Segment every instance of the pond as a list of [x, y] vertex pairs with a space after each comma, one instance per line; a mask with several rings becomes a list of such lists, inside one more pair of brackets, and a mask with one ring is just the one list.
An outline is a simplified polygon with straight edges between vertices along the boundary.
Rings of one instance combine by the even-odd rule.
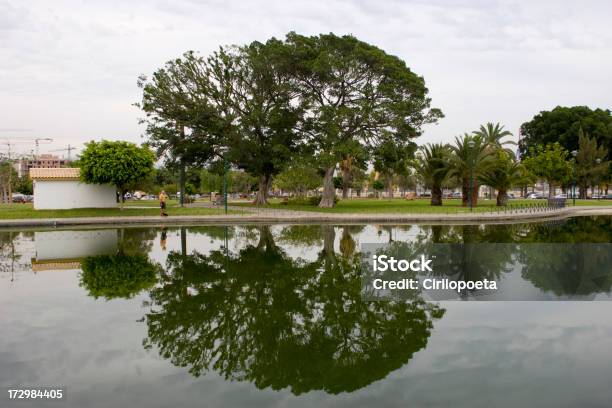
[[[525, 244], [563, 244], [528, 256], [550, 265], [567, 265], [567, 244], [609, 244], [612, 240], [612, 217], [585, 217], [541, 223], [498, 225], [295, 225], [201, 226], [169, 228], [108, 228], [81, 230], [0, 231], [0, 387], [3, 393], [13, 386], [65, 386], [66, 401], [49, 406], [92, 407], [159, 407], [226, 406], [237, 407], [368, 406], [541, 407], [608, 406], [612, 395], [612, 302], [612, 267], [607, 256], [598, 257], [589, 271], [565, 268], [530, 270], [520, 255]], [[511, 298], [480, 298], [471, 292], [452, 301], [432, 301], [419, 292], [407, 300], [367, 301], [363, 296], [361, 251], [365, 244], [395, 245], [464, 244], [504, 244], [504, 251], [494, 249], [495, 261], [478, 270], [479, 276], [497, 280], [538, 301], [515, 301]], [[12, 406], [5, 396], [0, 396], [0, 406]], [[47, 406], [20, 402], [13, 406]]]

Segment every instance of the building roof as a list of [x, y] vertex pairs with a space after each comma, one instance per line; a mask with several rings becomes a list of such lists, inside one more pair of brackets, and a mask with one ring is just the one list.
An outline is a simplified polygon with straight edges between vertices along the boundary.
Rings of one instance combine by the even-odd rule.
[[38, 261], [32, 258], [32, 272], [38, 272], [56, 270], [66, 270], [81, 269], [81, 259], [62, 259], [43, 261]]
[[78, 180], [80, 173], [80, 168], [32, 168], [29, 170], [30, 178], [34, 180]]

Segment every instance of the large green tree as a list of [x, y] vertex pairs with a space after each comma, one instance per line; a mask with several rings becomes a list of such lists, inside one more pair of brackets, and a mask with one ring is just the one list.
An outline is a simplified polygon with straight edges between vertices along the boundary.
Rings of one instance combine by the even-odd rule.
[[529, 156], [534, 148], [557, 142], [567, 151], [578, 150], [579, 134], [580, 129], [596, 139], [599, 145], [606, 147], [608, 151], [612, 151], [612, 115], [609, 109], [592, 109], [586, 106], [580, 106], [566, 107], [558, 106], [550, 111], [543, 111], [538, 114], [530, 121], [522, 124], [521, 129], [521, 139], [519, 146], [522, 156]]
[[103, 140], [99, 142], [92, 141], [88, 143], [79, 158], [81, 179], [86, 183], [99, 184], [113, 184], [121, 194], [121, 201], [128, 190], [135, 187], [153, 173], [153, 168], [155, 157], [154, 153], [146, 146], [140, 147], [132, 143], [123, 141], [111, 141]]
[[423, 78], [413, 73], [401, 59], [386, 53], [382, 50], [348, 35], [342, 37], [331, 34], [307, 37], [290, 32], [285, 41], [292, 50], [300, 92], [308, 109], [308, 121], [303, 129], [314, 151], [314, 155], [324, 172], [323, 195], [319, 207], [333, 207], [335, 193], [333, 178], [338, 163], [348, 157], [360, 157], [364, 151], [377, 146], [384, 140], [391, 140], [402, 146], [409, 140], [420, 135], [422, 125], [434, 122], [443, 115], [438, 109], [429, 109], [430, 103]]
[[290, 50], [282, 41], [272, 39], [264, 43], [254, 42], [246, 46], [222, 48], [211, 56], [208, 60], [207, 74], [213, 86], [211, 94], [228, 121], [231, 120], [232, 131], [226, 134], [225, 142], [229, 149], [228, 156], [233, 163], [259, 178], [259, 186], [255, 204], [266, 204], [268, 192], [271, 186], [272, 177], [284, 169], [301, 147], [302, 138], [297, 130], [301, 120], [303, 111], [294, 82], [293, 68]]
[[187, 52], [182, 57], [169, 61], [149, 78], [143, 75], [139, 77], [138, 84], [143, 93], [141, 102], [136, 104], [146, 115], [141, 121], [147, 125], [146, 131], [148, 144], [156, 150], [158, 158], [163, 158], [169, 167], [177, 167], [181, 206], [183, 203], [186, 179], [185, 178], [186, 168], [190, 166], [201, 166], [220, 155], [221, 138], [229, 131], [219, 112], [219, 108], [210, 97], [211, 92], [204, 59], [192, 52]]

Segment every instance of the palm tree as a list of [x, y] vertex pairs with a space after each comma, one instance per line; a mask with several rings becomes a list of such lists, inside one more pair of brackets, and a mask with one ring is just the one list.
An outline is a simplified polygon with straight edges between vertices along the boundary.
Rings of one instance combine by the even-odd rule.
[[473, 132], [474, 135], [482, 138], [486, 143], [492, 147], [497, 148], [501, 148], [505, 145], [517, 145], [514, 141], [510, 140], [502, 141], [503, 138], [507, 136], [512, 136], [511, 132], [507, 130], [504, 130], [504, 126], [499, 123], [494, 124], [491, 122], [489, 122], [485, 125], [481, 125], [479, 130]]
[[476, 206], [478, 197], [478, 182], [479, 178], [491, 165], [494, 161], [495, 157], [495, 153], [490, 146], [482, 136], [473, 134], [471, 135], [466, 133], [461, 137], [455, 137], [455, 146], [451, 146], [452, 155], [450, 176], [456, 177], [461, 180], [462, 190], [462, 205], [467, 207], [468, 201], [469, 194], [472, 206]]
[[417, 167], [419, 174], [423, 180], [426, 187], [431, 188], [432, 193], [431, 198], [431, 206], [442, 206], [442, 186], [450, 170], [450, 150], [447, 145], [439, 144], [427, 144], [426, 146], [422, 146], [417, 161]]
[[[508, 147], [504, 147], [504, 145], [517, 145], [514, 141], [510, 140], [502, 141], [503, 137], [512, 136], [511, 132], [507, 130], [504, 130], [504, 126], [499, 123], [486, 122], [488, 123], [480, 126], [479, 130], [473, 132], [473, 134], [482, 137], [489, 146], [492, 151], [502, 150], [503, 149], [510, 154], [514, 155], [514, 152]], [[491, 199], [493, 196], [493, 188], [491, 188], [489, 194]]]
[[503, 150], [499, 150], [497, 154], [497, 158], [494, 165], [488, 170], [483, 173], [480, 177], [482, 183], [498, 191], [496, 203], [497, 206], [505, 206], [508, 198], [507, 193], [510, 188], [520, 183], [524, 176], [525, 171], [523, 165], [516, 161], [514, 157]]

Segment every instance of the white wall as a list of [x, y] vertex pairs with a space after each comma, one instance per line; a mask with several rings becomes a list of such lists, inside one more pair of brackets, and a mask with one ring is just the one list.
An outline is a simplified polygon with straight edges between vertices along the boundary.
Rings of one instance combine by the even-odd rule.
[[116, 190], [114, 186], [106, 185], [88, 184], [82, 183], [76, 180], [34, 180], [34, 209], [60, 209], [83, 208], [109, 208], [116, 207]]

